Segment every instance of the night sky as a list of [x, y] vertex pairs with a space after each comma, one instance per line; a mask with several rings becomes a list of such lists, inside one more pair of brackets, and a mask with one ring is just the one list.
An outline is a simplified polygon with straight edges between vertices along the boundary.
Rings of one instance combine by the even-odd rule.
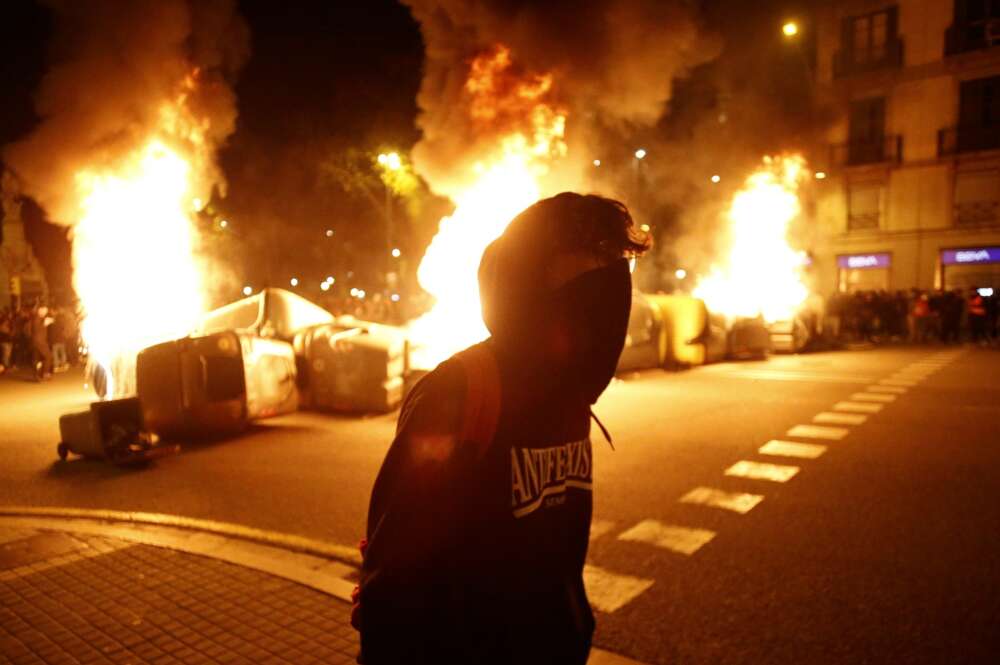
[[[372, 198], [345, 191], [323, 174], [330, 158], [352, 150], [369, 154], [391, 148], [406, 151], [421, 137], [415, 125], [424, 48], [419, 29], [407, 8], [392, 0], [367, 0], [360, 2], [242, 0], [238, 6], [251, 31], [251, 54], [236, 83], [239, 112], [237, 128], [219, 157], [229, 185], [228, 197], [214, 201], [218, 211], [232, 219], [232, 247], [224, 249], [233, 259], [233, 281], [280, 284], [294, 271], [304, 271], [304, 278], [327, 273], [329, 264], [351, 265], [359, 280], [370, 279], [375, 269], [364, 253], [382, 241], [379, 213]], [[676, 87], [668, 116], [654, 130], [664, 137], [688, 140], [697, 134], [693, 128], [719, 105], [719, 80], [742, 81], [748, 99], [762, 95], [777, 108], [788, 108], [787, 99], [804, 99], [803, 53], [788, 54], [774, 34], [782, 16], [804, 14], [804, 7], [782, 2], [747, 3], [741, 0], [714, 0], [701, 3], [704, 22], [726, 40], [719, 61], [700, 68]], [[45, 70], [51, 24], [48, 8], [29, 0], [4, 2], [0, 24], [0, 58], [4, 95], [0, 111], [0, 145], [23, 137], [36, 123], [31, 96]], [[43, 223], [41, 210], [28, 205], [25, 212], [29, 236], [55, 288], [69, 286], [69, 254], [64, 230]], [[408, 255], [418, 256], [435, 231], [437, 218], [448, 211], [448, 203], [425, 193], [425, 205], [410, 213], [409, 225], [398, 239]], [[811, 105], [803, 101], [787, 122], [790, 134], [813, 121]], [[758, 128], [747, 126], [753, 149], [777, 141]], [[327, 228], [335, 229], [337, 241], [324, 244]], [[729, 87], [726, 94], [738, 97], [741, 89]], [[666, 205], [657, 214], [669, 215], [671, 207]], [[280, 225], [280, 234], [264, 232]]]

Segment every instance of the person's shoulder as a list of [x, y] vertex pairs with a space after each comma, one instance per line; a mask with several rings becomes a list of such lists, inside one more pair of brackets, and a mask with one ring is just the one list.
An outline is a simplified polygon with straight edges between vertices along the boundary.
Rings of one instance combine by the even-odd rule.
[[407, 430], [411, 432], [457, 432], [460, 427], [466, 392], [466, 378], [464, 368], [459, 360], [453, 357], [440, 364], [417, 382], [404, 400], [399, 417], [398, 431]]

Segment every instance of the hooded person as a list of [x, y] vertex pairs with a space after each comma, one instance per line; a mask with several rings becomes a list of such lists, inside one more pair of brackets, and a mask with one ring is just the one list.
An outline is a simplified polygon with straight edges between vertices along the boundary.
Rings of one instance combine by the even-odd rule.
[[465, 440], [467, 411], [475, 383], [459, 353], [441, 364], [414, 387], [402, 406], [395, 437], [372, 489], [355, 616], [351, 619], [362, 635], [359, 662], [367, 664], [585, 664], [595, 623], [582, 581], [592, 512], [591, 406], [611, 381], [624, 344], [631, 304], [630, 260], [648, 249], [649, 241], [637, 234], [627, 209], [617, 201], [567, 192], [539, 202], [520, 213], [484, 253], [479, 271], [483, 318], [492, 336], [472, 349], [493, 359], [497, 384], [495, 420], [484, 446]]

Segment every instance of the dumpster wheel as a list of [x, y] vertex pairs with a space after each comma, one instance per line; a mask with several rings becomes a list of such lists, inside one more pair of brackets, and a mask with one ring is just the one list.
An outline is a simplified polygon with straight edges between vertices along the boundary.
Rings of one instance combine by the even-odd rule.
[[67, 459], [69, 452], [68, 446], [65, 443], [61, 442], [57, 445], [57, 453], [60, 460], [64, 461]]

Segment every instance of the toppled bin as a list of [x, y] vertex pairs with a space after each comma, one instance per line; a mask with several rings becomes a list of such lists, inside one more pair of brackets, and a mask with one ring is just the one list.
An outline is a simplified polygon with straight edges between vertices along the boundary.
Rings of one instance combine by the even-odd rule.
[[311, 327], [299, 333], [295, 339], [296, 354], [300, 362], [299, 377], [303, 406], [314, 409], [353, 412], [387, 412], [397, 407], [404, 396], [405, 380], [408, 369], [409, 345], [404, 333], [398, 328], [354, 319], [350, 317], [340, 317], [335, 323]]
[[61, 440], [57, 447], [57, 454], [61, 460], [66, 460], [70, 452], [84, 457], [106, 460], [119, 465], [140, 463], [177, 452], [179, 446], [162, 444], [155, 436], [145, 430], [139, 400], [133, 397], [92, 403], [87, 411], [62, 415], [59, 420]]

